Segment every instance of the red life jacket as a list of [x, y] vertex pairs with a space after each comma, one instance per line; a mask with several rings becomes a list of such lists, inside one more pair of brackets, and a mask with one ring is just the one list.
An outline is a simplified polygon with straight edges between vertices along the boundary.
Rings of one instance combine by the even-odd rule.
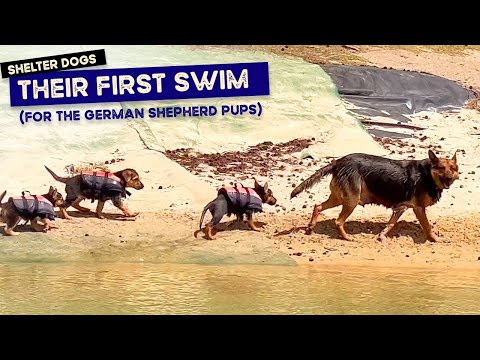
[[110, 172], [98, 171], [84, 171], [80, 173], [82, 178], [81, 188], [87, 196], [93, 200], [96, 199], [108, 198], [116, 196], [120, 193], [122, 197], [126, 197], [126, 189], [124, 181]]
[[41, 218], [47, 218], [50, 220], [55, 220], [55, 213], [53, 204], [49, 200], [44, 197], [40, 195], [28, 195], [26, 196], [22, 196], [12, 197], [14, 205], [19, 215], [28, 220], [32, 220], [37, 216]]
[[263, 212], [263, 202], [259, 195], [251, 188], [239, 187], [223, 187], [218, 191], [218, 195], [222, 193], [227, 196], [232, 205], [237, 208], [244, 210], [252, 210], [256, 212]]

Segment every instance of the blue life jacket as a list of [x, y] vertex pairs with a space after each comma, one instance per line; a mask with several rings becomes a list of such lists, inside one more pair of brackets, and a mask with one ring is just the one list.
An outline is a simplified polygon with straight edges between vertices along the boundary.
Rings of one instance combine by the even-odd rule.
[[239, 187], [223, 187], [218, 191], [218, 195], [222, 193], [227, 196], [232, 206], [239, 209], [244, 210], [252, 210], [255, 212], [263, 212], [263, 204], [262, 200], [258, 194], [251, 188]]
[[122, 197], [126, 198], [126, 189], [124, 181], [113, 174], [114, 173], [99, 171], [95, 172], [91, 171], [85, 171], [81, 173], [82, 179], [81, 188], [88, 198], [92, 199], [92, 203], [96, 199], [105, 199], [117, 196], [121, 194]]
[[55, 220], [55, 213], [53, 204], [49, 200], [44, 197], [40, 195], [30, 195], [28, 196], [22, 196], [12, 197], [14, 205], [19, 215], [26, 219], [31, 220], [37, 217], [43, 218], [47, 218], [50, 220]]

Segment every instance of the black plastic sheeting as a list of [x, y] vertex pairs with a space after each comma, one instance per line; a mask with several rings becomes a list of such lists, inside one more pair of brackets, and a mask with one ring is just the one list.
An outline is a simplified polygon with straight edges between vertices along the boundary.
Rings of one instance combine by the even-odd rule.
[[405, 71], [364, 66], [332, 65], [321, 65], [322, 69], [330, 76], [337, 87], [341, 97], [361, 109], [351, 109], [352, 112], [368, 117], [381, 116], [391, 118], [401, 122], [407, 122], [411, 120], [403, 115], [410, 115], [422, 111], [431, 111], [438, 112], [462, 108], [468, 100], [475, 98], [474, 92], [465, 88], [453, 81], [434, 75], [410, 71]]

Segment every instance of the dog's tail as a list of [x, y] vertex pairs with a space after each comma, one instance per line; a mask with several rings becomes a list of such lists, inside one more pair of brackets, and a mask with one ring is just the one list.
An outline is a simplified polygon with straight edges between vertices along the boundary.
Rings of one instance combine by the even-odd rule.
[[204, 208], [202, 212], [199, 226], [199, 230], [202, 230], [202, 227], [203, 221], [207, 211], [210, 210], [211, 212], [211, 208], [214, 203], [214, 200], [213, 200], [207, 204]]
[[55, 180], [63, 183], [67, 183], [65, 182], [70, 178], [61, 177], [57, 175], [50, 169], [48, 167], [44, 165], [47, 171], [52, 175]]
[[300, 193], [312, 187], [317, 183], [324, 177], [332, 173], [335, 162], [336, 161], [334, 161], [329, 164], [316, 171], [315, 173], [296, 187], [292, 192], [290, 196], [290, 200], [291, 199], [295, 197]]

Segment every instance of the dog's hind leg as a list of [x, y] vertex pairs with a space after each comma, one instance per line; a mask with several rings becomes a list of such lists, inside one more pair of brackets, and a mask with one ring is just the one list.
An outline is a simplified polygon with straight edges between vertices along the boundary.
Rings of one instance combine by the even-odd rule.
[[341, 201], [338, 196], [337, 194], [332, 192], [327, 200], [319, 205], [315, 205], [310, 222], [307, 228], [306, 233], [307, 235], [311, 234], [317, 223], [318, 219], [319, 216], [322, 211], [328, 209], [341, 205]]
[[347, 234], [344, 228], [344, 225], [348, 217], [351, 215], [358, 203], [358, 201], [353, 201], [349, 198], [348, 201], [343, 203], [342, 209], [340, 214], [335, 223], [338, 229], [340, 234], [343, 239], [348, 241], [352, 241], [352, 240]]
[[206, 224], [205, 228], [206, 236], [207, 240], [215, 240], [214, 236], [215, 226], [220, 223], [220, 222], [225, 214], [224, 212], [214, 208], [212, 212], [213, 216], [210, 222]]
[[11, 236], [15, 236], [20, 234], [19, 232], [15, 232], [14, 229], [18, 224], [22, 218], [14, 216], [16, 217], [7, 218], [5, 229], [5, 234]]
[[393, 211], [392, 215], [386, 226], [381, 232], [378, 236], [377, 239], [379, 241], [387, 241], [387, 235], [394, 227], [400, 218], [407, 209], [407, 206], [399, 206], [401, 207], [394, 208]]
[[212, 219], [205, 225], [205, 232], [207, 240], [215, 240], [214, 236], [216, 231], [215, 227], [219, 224], [223, 217], [228, 214], [228, 204], [226, 199], [222, 196], [221, 198], [217, 198], [214, 202], [212, 202], [208, 209], [212, 215]]

